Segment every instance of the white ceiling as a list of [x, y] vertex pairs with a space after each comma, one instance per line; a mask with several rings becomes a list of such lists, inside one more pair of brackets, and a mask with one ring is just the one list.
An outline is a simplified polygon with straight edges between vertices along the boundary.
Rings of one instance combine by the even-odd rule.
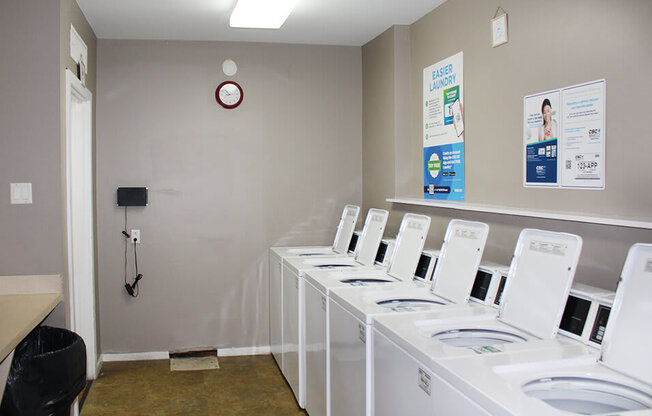
[[237, 0], [76, 0], [99, 38], [126, 39], [205, 40], [319, 44], [360, 46], [371, 40], [394, 24], [409, 25], [444, 2], [446, 0], [298, 0], [296, 7], [280, 30], [244, 29], [231, 29], [227, 23]]

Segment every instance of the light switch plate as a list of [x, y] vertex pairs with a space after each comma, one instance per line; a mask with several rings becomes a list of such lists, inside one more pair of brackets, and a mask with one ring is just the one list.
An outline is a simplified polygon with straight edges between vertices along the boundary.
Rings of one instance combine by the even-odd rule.
[[32, 183], [10, 183], [11, 204], [32, 204]]

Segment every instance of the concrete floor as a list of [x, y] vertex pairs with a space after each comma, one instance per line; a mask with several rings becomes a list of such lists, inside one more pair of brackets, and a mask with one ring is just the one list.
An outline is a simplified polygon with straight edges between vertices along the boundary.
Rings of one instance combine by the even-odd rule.
[[215, 370], [184, 372], [170, 372], [169, 360], [105, 363], [97, 380], [93, 383], [82, 409], [81, 416], [136, 415], [156, 416], [161, 415], [205, 416], [220, 415], [229, 416], [240, 415], [291, 416], [308, 415], [297, 406], [293, 395], [270, 354], [263, 356], [220, 357], [220, 369]]

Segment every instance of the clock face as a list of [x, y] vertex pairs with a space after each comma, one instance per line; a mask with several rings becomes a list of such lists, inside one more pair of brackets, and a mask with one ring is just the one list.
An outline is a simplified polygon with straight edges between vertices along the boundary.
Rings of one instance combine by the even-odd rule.
[[232, 81], [225, 81], [218, 86], [215, 93], [217, 102], [224, 107], [228, 109], [232, 109], [238, 106], [242, 102], [243, 96], [243, 91], [241, 87], [236, 83]]

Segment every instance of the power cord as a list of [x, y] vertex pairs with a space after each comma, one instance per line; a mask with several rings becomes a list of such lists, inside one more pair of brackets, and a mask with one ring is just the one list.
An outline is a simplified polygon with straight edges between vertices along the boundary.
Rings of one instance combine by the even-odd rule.
[[[127, 231], [127, 206], [125, 206], [125, 213], [124, 228], [122, 232], [125, 238], [124, 253], [124, 286], [128, 294], [132, 297], [138, 297], [139, 291], [138, 283], [143, 277], [143, 275], [139, 273], [138, 267], [137, 252], [137, 239], [135, 238], [132, 239], [130, 235]], [[127, 283], [127, 270], [128, 260], [127, 256], [128, 250], [128, 240], [132, 240], [134, 251], [134, 259], [135, 271], [136, 275], [132, 284]]]

